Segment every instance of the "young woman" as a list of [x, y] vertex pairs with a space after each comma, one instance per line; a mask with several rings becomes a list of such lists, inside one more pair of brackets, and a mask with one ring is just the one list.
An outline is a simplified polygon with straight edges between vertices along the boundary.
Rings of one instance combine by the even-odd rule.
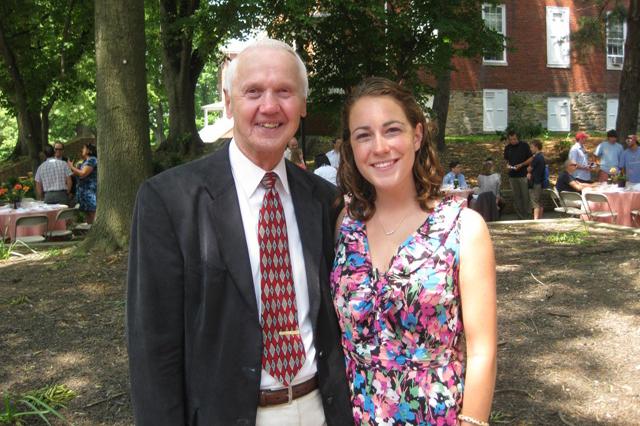
[[80, 168], [76, 168], [71, 161], [67, 162], [72, 173], [79, 178], [78, 182], [77, 195], [80, 206], [80, 211], [84, 212], [87, 224], [92, 224], [95, 218], [97, 189], [97, 153], [95, 145], [87, 143], [82, 147], [81, 156], [83, 161]]
[[[495, 261], [488, 231], [482, 218], [455, 198], [441, 198], [439, 190], [443, 173], [433, 149], [423, 113], [413, 97], [407, 90], [386, 79], [370, 77], [354, 90], [346, 104], [343, 117], [344, 132], [339, 171], [339, 187], [348, 200], [337, 230], [337, 251], [331, 278], [335, 306], [340, 322], [351, 390], [354, 420], [358, 424], [484, 425], [489, 417], [496, 372], [496, 328]], [[463, 316], [467, 348], [463, 348]]]

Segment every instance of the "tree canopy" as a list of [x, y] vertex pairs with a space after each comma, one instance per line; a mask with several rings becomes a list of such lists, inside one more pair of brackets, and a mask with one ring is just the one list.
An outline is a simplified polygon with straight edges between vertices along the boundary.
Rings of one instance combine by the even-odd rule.
[[71, 96], [84, 86], [79, 82], [81, 74], [76, 67], [86, 53], [93, 49], [93, 2], [66, 0], [6, 0], [0, 3], [0, 54], [4, 63], [0, 70], [0, 104], [16, 116], [22, 140], [35, 168], [38, 163], [38, 156], [43, 144], [47, 142], [49, 112], [57, 100]]
[[326, 0], [307, 2], [299, 0], [273, 2], [265, 16], [267, 31], [274, 36], [296, 44], [300, 52], [308, 62], [312, 92], [311, 100], [327, 106], [340, 104], [347, 93], [365, 77], [375, 75], [389, 78], [413, 88], [419, 96], [433, 93], [435, 80], [424, 78], [429, 75], [436, 76], [450, 69], [452, 56], [474, 56], [486, 51], [501, 49], [504, 41], [502, 36], [484, 25], [480, 7], [487, 1], [467, 0], [431, 0], [420, 2], [407, 0], [366, 2], [362, 1]]
[[582, 2], [596, 7], [596, 12], [593, 16], [581, 18], [580, 27], [573, 35], [578, 56], [581, 57], [588, 53], [593, 48], [606, 49], [606, 40], [607, 28], [611, 23], [622, 22], [626, 23], [626, 38], [624, 46], [624, 61], [621, 74], [618, 98], [618, 109], [616, 129], [621, 138], [637, 132], [640, 97], [640, 0], [595, 0], [595, 2], [583, 0]]

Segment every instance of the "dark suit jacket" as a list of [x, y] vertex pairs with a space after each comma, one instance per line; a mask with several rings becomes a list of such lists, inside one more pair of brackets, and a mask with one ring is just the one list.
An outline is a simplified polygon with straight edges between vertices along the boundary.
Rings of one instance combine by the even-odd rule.
[[[256, 415], [261, 372], [262, 337], [248, 252], [226, 145], [223, 149], [207, 157], [167, 171], [150, 179], [141, 186], [136, 200], [130, 246], [128, 279], [127, 328], [130, 363], [131, 394], [137, 425], [254, 425]], [[333, 258], [333, 228], [337, 213], [332, 207], [336, 188], [319, 178], [287, 162], [287, 172], [304, 252], [320, 387], [328, 425], [353, 425], [343, 354], [339, 341], [340, 332], [331, 298], [328, 278]]]

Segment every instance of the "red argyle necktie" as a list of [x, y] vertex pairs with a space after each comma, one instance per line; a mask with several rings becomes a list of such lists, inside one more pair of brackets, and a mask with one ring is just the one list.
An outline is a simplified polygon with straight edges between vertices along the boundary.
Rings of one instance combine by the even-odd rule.
[[260, 263], [263, 347], [262, 368], [285, 386], [289, 386], [305, 361], [305, 349], [300, 335], [298, 323], [295, 291], [291, 270], [286, 223], [281, 200], [275, 187], [277, 176], [274, 172], [267, 172], [261, 182], [266, 189], [259, 215], [258, 228], [258, 239], [260, 250]]

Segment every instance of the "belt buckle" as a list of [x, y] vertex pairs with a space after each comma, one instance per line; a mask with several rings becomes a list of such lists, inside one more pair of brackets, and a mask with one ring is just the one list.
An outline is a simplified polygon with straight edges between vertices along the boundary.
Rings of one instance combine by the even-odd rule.
[[292, 404], [291, 403], [293, 399], [292, 385], [290, 384], [289, 383], [287, 387], [288, 399], [288, 404]]

